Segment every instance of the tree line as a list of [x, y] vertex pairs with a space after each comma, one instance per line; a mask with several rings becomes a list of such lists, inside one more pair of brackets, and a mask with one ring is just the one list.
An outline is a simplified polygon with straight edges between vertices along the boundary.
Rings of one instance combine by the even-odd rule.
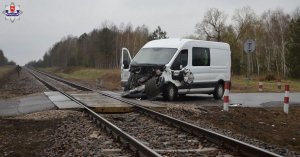
[[[203, 18], [203, 20], [195, 25], [195, 34], [183, 38], [200, 39], [205, 40], [226, 42], [230, 44], [232, 53], [232, 73], [240, 75], [246, 73], [247, 63], [247, 55], [243, 52], [244, 42], [248, 39], [254, 39], [256, 43], [256, 49], [250, 58], [251, 62], [250, 66], [251, 72], [258, 75], [265, 74], [272, 74], [285, 77], [287, 76], [300, 77], [299, 66], [300, 66], [299, 47], [299, 25], [300, 9], [298, 8], [291, 14], [285, 13], [282, 9], [268, 10], [258, 15], [249, 7], [244, 7], [236, 10], [231, 18], [224, 12], [215, 8], [208, 9]], [[150, 33], [148, 27], [144, 25], [133, 28], [130, 24], [117, 26], [113, 24], [104, 23], [100, 28], [94, 30], [87, 34], [85, 33], [78, 37], [68, 36], [53, 45], [45, 54], [41, 60], [30, 62], [30, 65], [45, 67], [54, 66], [66, 67], [67, 66], [81, 66], [97, 68], [118, 68], [120, 63], [120, 51], [122, 47], [127, 47], [133, 55], [147, 42], [154, 39], [167, 38], [167, 32], [162, 30], [160, 27]]]
[[5, 56], [3, 51], [0, 49], [0, 66], [11, 65], [16, 65], [15, 62], [11, 61], [8, 61], [8, 60]]
[[237, 9], [231, 18], [231, 22], [227, 24], [228, 15], [220, 10], [212, 8], [207, 11], [202, 21], [195, 26], [197, 36], [193, 37], [207, 40], [228, 42], [231, 46], [232, 56], [232, 70], [233, 74], [244, 74], [247, 67], [247, 54], [243, 51], [244, 43], [247, 39], [253, 39], [256, 43], [256, 50], [250, 57], [250, 63], [251, 73], [254, 73], [258, 75], [263, 74], [272, 74], [281, 77], [291, 76], [300, 78], [300, 58], [299, 54], [300, 49], [299, 45], [300, 43], [299, 39], [300, 35], [298, 22], [300, 17], [300, 8], [295, 9], [292, 15], [285, 13], [282, 9], [270, 10], [264, 12], [260, 15], [257, 15], [250, 7], [244, 7], [240, 9]]
[[166, 31], [163, 31], [159, 26], [153, 33], [149, 33], [148, 28], [144, 25], [133, 28], [132, 25], [128, 24], [126, 26], [122, 25], [118, 27], [116, 25], [104, 23], [99, 29], [95, 29], [89, 33], [85, 33], [78, 37], [68, 36], [64, 38], [60, 41], [54, 44], [45, 54], [41, 60], [29, 62], [28, 65], [43, 67], [60, 66], [58, 67], [76, 66], [80, 66], [98, 68], [118, 68], [120, 65], [120, 61], [121, 49], [124, 47], [128, 48], [132, 55], [135, 55], [144, 44], [151, 40], [162, 38], [166, 38]]

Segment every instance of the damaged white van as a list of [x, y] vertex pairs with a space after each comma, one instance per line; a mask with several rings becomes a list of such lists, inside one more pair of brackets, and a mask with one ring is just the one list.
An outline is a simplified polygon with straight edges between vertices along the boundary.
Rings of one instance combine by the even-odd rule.
[[122, 96], [127, 97], [131, 95], [142, 94], [146, 94], [150, 99], [161, 94], [165, 99], [173, 101], [178, 96], [183, 96], [186, 94], [194, 94], [198, 93], [205, 94], [213, 94], [215, 99], [221, 99], [224, 93], [224, 82], [230, 81], [231, 65], [231, 53], [229, 44], [225, 43], [198, 40], [182, 39], [161, 39], [148, 42], [143, 46], [132, 60], [128, 49], [124, 48], [122, 49], [121, 62], [121, 82], [124, 89]]

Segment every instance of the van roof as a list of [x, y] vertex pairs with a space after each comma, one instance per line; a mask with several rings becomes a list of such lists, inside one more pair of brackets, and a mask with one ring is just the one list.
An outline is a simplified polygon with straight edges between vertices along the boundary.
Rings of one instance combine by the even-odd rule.
[[221, 42], [208, 41], [200, 40], [185, 39], [177, 38], [171, 38], [169, 39], [163, 39], [155, 40], [151, 41], [146, 44], [145, 44], [143, 48], [151, 48], [155, 47], [170, 48], [179, 48], [185, 45], [186, 44], [190, 43], [204, 45], [210, 47], [214, 47], [218, 48], [229, 49], [229, 44]]

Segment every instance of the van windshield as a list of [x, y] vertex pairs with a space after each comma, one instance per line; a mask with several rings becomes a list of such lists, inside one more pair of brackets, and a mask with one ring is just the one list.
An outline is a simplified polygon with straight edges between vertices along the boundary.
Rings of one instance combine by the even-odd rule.
[[132, 64], [159, 64], [163, 65], [168, 63], [174, 55], [176, 53], [177, 49], [175, 48], [142, 48], [134, 58]]

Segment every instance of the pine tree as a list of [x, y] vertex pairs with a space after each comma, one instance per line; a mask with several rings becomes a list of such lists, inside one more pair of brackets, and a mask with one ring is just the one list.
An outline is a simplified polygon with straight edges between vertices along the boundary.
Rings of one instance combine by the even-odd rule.
[[159, 27], [155, 30], [154, 31], [149, 37], [149, 40], [152, 40], [163, 39], [167, 38], [167, 32], [162, 30], [160, 26], [157, 26]]
[[8, 62], [8, 60], [4, 55], [3, 51], [0, 49], [0, 66], [6, 65]]
[[292, 20], [289, 30], [289, 38], [287, 46], [288, 51], [287, 56], [287, 64], [289, 68], [289, 73], [291, 77], [296, 78], [300, 78], [300, 19], [299, 17], [296, 21]]

